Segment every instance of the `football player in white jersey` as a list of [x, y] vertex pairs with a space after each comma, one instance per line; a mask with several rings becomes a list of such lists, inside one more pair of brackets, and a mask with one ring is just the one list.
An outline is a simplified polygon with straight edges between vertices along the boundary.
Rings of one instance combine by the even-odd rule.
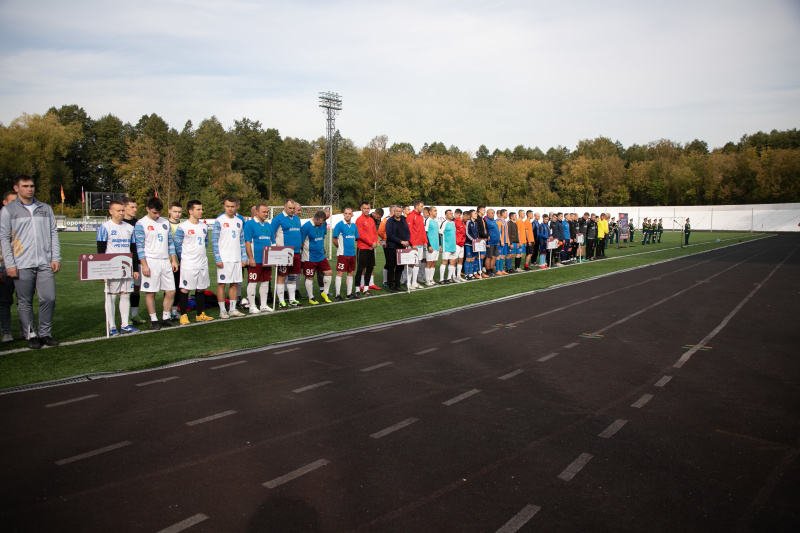
[[[146, 204], [146, 216], [137, 221], [134, 232], [138, 256], [141, 264], [142, 284], [142, 292], [146, 293], [145, 300], [151, 323], [151, 329], [158, 330], [163, 326], [167, 327], [176, 325], [170, 318], [170, 312], [175, 293], [175, 287], [173, 274], [178, 268], [177, 260], [168, 220], [160, 216], [164, 203], [158, 198], [150, 198]], [[162, 321], [158, 321], [156, 313], [155, 294], [161, 290], [165, 291], [162, 308]]]
[[205, 314], [205, 291], [210, 285], [206, 251], [208, 246], [208, 232], [206, 224], [200, 220], [203, 214], [203, 208], [200, 200], [192, 200], [187, 203], [188, 220], [179, 224], [175, 231], [174, 240], [176, 254], [180, 260], [178, 290], [178, 304], [180, 315], [180, 324], [185, 325], [190, 323], [188, 316], [188, 300], [190, 291], [195, 290], [195, 310], [197, 322], [214, 320]]
[[[102, 224], [97, 231], [97, 253], [104, 254], [131, 253], [133, 257], [131, 275], [130, 277], [104, 280], [107, 286], [106, 307], [106, 314], [110, 336], [115, 336], [124, 333], [132, 333], [140, 331], [129, 324], [130, 302], [130, 296], [134, 288], [134, 279], [139, 277], [137, 260], [136, 262], [134, 231], [134, 227], [123, 221], [124, 211], [124, 203], [119, 200], [112, 200], [109, 206], [110, 220]], [[117, 294], [120, 295], [119, 309], [121, 317], [121, 327], [117, 331], [115, 319], [115, 306]]]
[[[217, 297], [220, 308], [220, 318], [238, 317], [245, 316], [236, 307], [239, 285], [242, 281], [242, 268], [247, 266], [247, 259], [243, 228], [243, 221], [235, 214], [240, 201], [234, 197], [227, 197], [223, 203], [225, 212], [215, 220], [212, 235], [212, 249], [217, 269]], [[228, 297], [230, 302], [229, 311], [225, 309], [225, 284], [229, 284]]]

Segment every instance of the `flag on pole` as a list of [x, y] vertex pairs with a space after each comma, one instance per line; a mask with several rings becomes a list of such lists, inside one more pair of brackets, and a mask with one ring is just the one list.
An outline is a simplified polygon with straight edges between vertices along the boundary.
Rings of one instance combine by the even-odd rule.
[[65, 195], [63, 187], [63, 184], [61, 187], [61, 194], [62, 204], [65, 200]]
[[84, 189], [82, 185], [81, 192], [81, 203], [83, 203], [85, 202], [84, 197]]
[[159, 197], [157, 189], [155, 189], [155, 197], [157, 198]]

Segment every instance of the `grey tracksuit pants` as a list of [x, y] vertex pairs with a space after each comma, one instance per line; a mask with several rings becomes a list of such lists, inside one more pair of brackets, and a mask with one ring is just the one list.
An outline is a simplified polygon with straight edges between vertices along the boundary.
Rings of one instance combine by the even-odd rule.
[[[56, 293], [55, 288], [55, 277], [50, 265], [31, 268], [18, 269], [18, 276], [15, 280], [18, 310], [21, 330], [28, 336], [49, 337], [51, 333], [52, 321], [54, 313]], [[40, 305], [39, 310], [38, 331], [35, 327], [33, 309], [33, 298], [35, 291], [38, 295]]]

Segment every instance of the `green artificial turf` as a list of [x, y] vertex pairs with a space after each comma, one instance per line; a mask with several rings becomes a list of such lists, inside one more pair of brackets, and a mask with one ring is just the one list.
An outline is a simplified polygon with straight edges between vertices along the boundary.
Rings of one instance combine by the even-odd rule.
[[[63, 268], [57, 276], [57, 299], [52, 336], [61, 342], [86, 341], [37, 351], [7, 352], [28, 346], [24, 340], [0, 345], [0, 389], [90, 373], [142, 369], [190, 358], [213, 355], [233, 350], [251, 348], [308, 336], [417, 316], [548, 287], [711, 249], [765, 236], [761, 234], [707, 233], [692, 232], [691, 247], [680, 248], [681, 233], [664, 233], [661, 244], [618, 248], [614, 244], [607, 251], [608, 260], [458, 284], [394, 295], [389, 299], [375, 296], [334, 305], [328, 304], [236, 320], [219, 320], [192, 327], [180, 327], [146, 335], [136, 334], [105, 339], [102, 282], [78, 282], [78, 255], [96, 251], [93, 233], [61, 233]], [[382, 281], [383, 253], [379, 250], [375, 275], [378, 286]], [[17, 337], [19, 328], [14, 304], [12, 330]], [[140, 306], [140, 316], [147, 317], [143, 294]], [[212, 257], [210, 277], [212, 282], [217, 278]], [[218, 317], [219, 309], [214, 307], [206, 311], [211, 316]], [[373, 294], [387, 296], [387, 290]], [[160, 314], [160, 297], [157, 305]]]

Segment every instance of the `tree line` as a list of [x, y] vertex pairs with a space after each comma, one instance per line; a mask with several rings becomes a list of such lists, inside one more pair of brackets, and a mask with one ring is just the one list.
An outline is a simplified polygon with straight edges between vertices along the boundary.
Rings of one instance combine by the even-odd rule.
[[[561, 146], [547, 149], [519, 147], [491, 151], [483, 144], [473, 153], [439, 142], [423, 145], [418, 151], [406, 141], [390, 144], [386, 135], [376, 136], [363, 148], [336, 132], [337, 178], [342, 207], [356, 205], [365, 198], [377, 205], [408, 204], [418, 197], [439, 205], [604, 205], [701, 205], [800, 202], [800, 132], [794, 129], [748, 135], [713, 150], [701, 139], [683, 144], [665, 139], [626, 147], [603, 136], [580, 141], [574, 150]], [[52, 204], [60, 203], [62, 186], [66, 197], [65, 215], [81, 216], [80, 191], [123, 191], [142, 203], [156, 191], [166, 202], [199, 198], [212, 214], [221, 210], [221, 198], [232, 195], [240, 197], [245, 207], [262, 201], [276, 206], [289, 196], [308, 206], [322, 204], [326, 139], [307, 140], [281, 136], [278, 130], [244, 117], [227, 130], [214, 115], [195, 126], [188, 120], [179, 132], [156, 114], [142, 116], [137, 124], [124, 123], [111, 113], [95, 120], [76, 104], [50, 108], [44, 115], [22, 115], [7, 126], [0, 124], [0, 179], [5, 190], [10, 190], [14, 174], [27, 173], [37, 179], [37, 198]]]

